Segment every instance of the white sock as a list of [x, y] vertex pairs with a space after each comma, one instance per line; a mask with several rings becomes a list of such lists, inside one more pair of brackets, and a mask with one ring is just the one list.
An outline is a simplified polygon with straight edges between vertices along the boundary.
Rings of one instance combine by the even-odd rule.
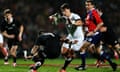
[[27, 55], [27, 50], [24, 50], [24, 56], [26, 59]]

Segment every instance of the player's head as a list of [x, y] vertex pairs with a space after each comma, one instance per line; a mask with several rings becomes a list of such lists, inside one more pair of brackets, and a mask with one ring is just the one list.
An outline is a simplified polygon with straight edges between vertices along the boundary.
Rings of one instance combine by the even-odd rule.
[[10, 9], [5, 9], [3, 12], [5, 18], [10, 19], [12, 17], [12, 13]]
[[90, 10], [95, 7], [95, 2], [92, 0], [86, 0], [85, 2], [85, 6], [87, 10]]
[[69, 5], [66, 3], [65, 3], [61, 5], [60, 9], [63, 15], [68, 16], [69, 16], [71, 12], [70, 9]]

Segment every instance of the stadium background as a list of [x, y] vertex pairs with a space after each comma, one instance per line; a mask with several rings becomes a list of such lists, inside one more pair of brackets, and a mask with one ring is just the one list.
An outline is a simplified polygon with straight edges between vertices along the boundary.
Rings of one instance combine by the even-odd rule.
[[[73, 9], [71, 10], [77, 13], [78, 13], [83, 19], [85, 14], [84, 1], [86, 0], [0, 0], [0, 18], [3, 18], [1, 17], [2, 15], [2, 11], [7, 8], [9, 8], [13, 11], [15, 18], [16, 18], [22, 22], [24, 24], [25, 28], [24, 34], [23, 36], [24, 40], [22, 46], [24, 47], [22, 48], [27, 48], [29, 50], [33, 45], [36, 38], [37, 34], [40, 30], [44, 30], [46, 31], [53, 32], [55, 30], [53, 25], [51, 25], [51, 24], [48, 20], [48, 16], [54, 13], [59, 10], [60, 5], [64, 3], [65, 2], [69, 3], [71, 8]], [[119, 7], [120, 0], [95, 0], [95, 1], [98, 5], [102, 7], [107, 14], [107, 19], [109, 22], [109, 23], [113, 28], [119, 39], [120, 42], [120, 5]], [[62, 24], [61, 26], [58, 27], [61, 28], [62, 28]]]

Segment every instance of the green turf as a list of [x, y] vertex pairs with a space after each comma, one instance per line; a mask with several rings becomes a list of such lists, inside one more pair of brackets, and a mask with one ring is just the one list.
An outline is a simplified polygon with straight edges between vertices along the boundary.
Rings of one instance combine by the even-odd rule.
[[[3, 61], [4, 60], [0, 59], [0, 72], [28, 72], [29, 68], [29, 65], [34, 63], [30, 60], [26, 61], [25, 61], [22, 59], [18, 59], [17, 62], [18, 66], [14, 67], [11, 65], [12, 61], [10, 58], [9, 62], [10, 64], [9, 65], [5, 65], [4, 66]], [[45, 63], [42, 67], [38, 69], [38, 72], [58, 72], [58, 71], [61, 67], [64, 62], [64, 59], [46, 59]], [[80, 61], [82, 60], [78, 59], [74, 59], [71, 64], [67, 69], [67, 72], [112, 72], [112, 69], [109, 67], [103, 67], [99, 68], [93, 67], [88, 66], [87, 69], [88, 70], [82, 71], [78, 71], [74, 70], [74, 68], [76, 64], [80, 64]], [[96, 59], [87, 59], [87, 64], [94, 64], [95, 60]], [[119, 64], [120, 64], [120, 60], [113, 60], [116, 62]], [[118, 68], [117, 71], [114, 72], [120, 72], [120, 68]], [[26, 65], [23, 65], [24, 64]]]

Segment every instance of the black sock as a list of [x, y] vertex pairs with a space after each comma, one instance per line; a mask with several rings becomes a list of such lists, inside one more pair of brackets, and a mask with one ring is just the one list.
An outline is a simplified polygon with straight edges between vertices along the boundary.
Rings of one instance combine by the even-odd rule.
[[84, 53], [80, 53], [80, 55], [82, 63], [81, 65], [85, 67], [86, 63], [86, 54]]
[[66, 58], [64, 65], [64, 66], [61, 68], [65, 70], [70, 63], [71, 63], [72, 59], [73, 58]]
[[13, 63], [16, 63], [16, 57], [13, 57]]
[[113, 63], [110, 57], [107, 53], [103, 52], [102, 56], [101, 54], [101, 59], [103, 59], [103, 58], [107, 60], [111, 66], [112, 62]]

